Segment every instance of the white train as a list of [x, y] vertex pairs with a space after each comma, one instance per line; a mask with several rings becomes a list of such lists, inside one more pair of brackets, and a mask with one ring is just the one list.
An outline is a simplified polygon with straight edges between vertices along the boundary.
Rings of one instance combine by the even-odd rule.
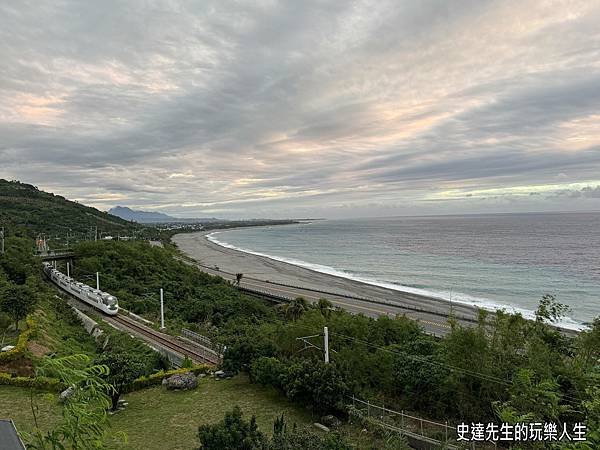
[[93, 288], [70, 277], [53, 268], [50, 263], [44, 261], [43, 269], [48, 278], [61, 289], [72, 295], [80, 300], [109, 315], [116, 315], [118, 312], [118, 303], [117, 298], [110, 294]]

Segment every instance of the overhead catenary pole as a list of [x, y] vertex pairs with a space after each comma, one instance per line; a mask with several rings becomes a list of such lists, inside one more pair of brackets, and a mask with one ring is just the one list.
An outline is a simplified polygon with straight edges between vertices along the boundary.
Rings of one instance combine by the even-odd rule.
[[324, 328], [324, 361], [325, 363], [329, 363], [329, 337], [328, 328], [326, 325]]
[[163, 288], [161, 288], [160, 291], [160, 305], [161, 323], [161, 329], [163, 329], [165, 328], [164, 323], [164, 309], [163, 292]]
[[96, 272], [96, 288], [97, 290], [101, 289], [99, 287], [99, 272]]
[[66, 263], [67, 277], [70, 277], [70, 266], [69, 262]]
[[3, 226], [0, 231], [1, 247], [1, 253], [3, 254], [5, 251], [5, 244], [4, 237], [5, 229]]

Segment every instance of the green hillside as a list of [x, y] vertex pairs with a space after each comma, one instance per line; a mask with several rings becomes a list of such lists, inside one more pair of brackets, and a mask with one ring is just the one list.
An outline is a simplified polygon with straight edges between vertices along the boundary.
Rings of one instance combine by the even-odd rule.
[[93, 235], [97, 226], [99, 235], [108, 234], [114, 235], [121, 234], [131, 235], [135, 230], [140, 230], [142, 226], [124, 220], [120, 218], [87, 206], [68, 200], [61, 196], [39, 190], [37, 187], [16, 181], [8, 181], [0, 178], [0, 227], [6, 227], [8, 232], [25, 229], [27, 235], [34, 236], [40, 233], [44, 233], [56, 242], [66, 241], [68, 233], [70, 239], [77, 240]]

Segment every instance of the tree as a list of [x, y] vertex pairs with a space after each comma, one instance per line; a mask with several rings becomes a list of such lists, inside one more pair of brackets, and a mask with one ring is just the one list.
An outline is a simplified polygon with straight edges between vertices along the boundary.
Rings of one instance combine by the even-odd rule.
[[569, 307], [556, 301], [555, 295], [546, 294], [541, 299], [535, 314], [536, 320], [538, 322], [542, 322], [547, 321], [554, 323], [558, 321], [569, 311]]
[[299, 319], [304, 312], [308, 310], [309, 306], [308, 302], [303, 297], [299, 297], [286, 304], [285, 304], [283, 308], [284, 316], [289, 320], [295, 321]]
[[72, 355], [66, 357], [53, 359], [46, 357], [36, 371], [36, 375], [40, 377], [52, 377], [60, 379], [64, 384], [71, 387], [72, 391], [70, 396], [65, 402], [62, 409], [62, 420], [50, 431], [42, 432], [38, 426], [37, 415], [38, 408], [34, 400], [32, 387], [30, 399], [32, 412], [35, 425], [33, 432], [25, 435], [25, 439], [28, 443], [27, 448], [34, 450], [56, 450], [70, 448], [77, 450], [87, 450], [103, 448], [103, 442], [109, 426], [106, 411], [110, 404], [109, 395], [112, 389], [110, 385], [106, 383], [104, 376], [108, 374], [108, 367], [100, 365], [92, 365], [89, 357], [85, 355]]
[[320, 298], [315, 305], [316, 309], [318, 309], [323, 317], [328, 318], [330, 317], [332, 309], [333, 309], [333, 304], [328, 300], [324, 298]]
[[104, 352], [96, 359], [96, 363], [100, 365], [104, 365], [109, 368], [109, 372], [106, 376], [107, 381], [114, 387], [111, 390], [111, 400], [112, 404], [111, 409], [113, 412], [117, 409], [119, 399], [125, 388], [132, 383], [135, 379], [144, 374], [146, 365], [142, 358], [135, 354], [127, 353], [124, 350], [118, 350]]
[[270, 385], [277, 388], [282, 388], [281, 381], [286, 369], [285, 363], [273, 357], [260, 357], [253, 361], [251, 368], [251, 378], [254, 382], [265, 385]]
[[267, 440], [263, 433], [259, 431], [256, 422], [256, 417], [254, 416], [248, 421], [244, 420], [239, 406], [235, 406], [232, 411], [226, 413], [223, 420], [213, 425], [203, 425], [199, 427], [198, 434], [201, 450], [253, 450], [266, 448]]
[[236, 282], [237, 286], [240, 286], [241, 281], [243, 277], [243, 273], [236, 273]]
[[37, 300], [35, 294], [29, 286], [25, 285], [20, 285], [10, 284], [0, 295], [0, 310], [4, 312], [10, 316], [14, 322], [16, 331], [19, 326], [19, 321], [23, 319], [34, 310]]
[[304, 405], [309, 406], [320, 413], [326, 413], [335, 412], [342, 408], [344, 398], [349, 392], [349, 387], [335, 364], [327, 364], [323, 362], [309, 359], [303, 359], [289, 365], [286, 372], [283, 376], [282, 384], [288, 397]]

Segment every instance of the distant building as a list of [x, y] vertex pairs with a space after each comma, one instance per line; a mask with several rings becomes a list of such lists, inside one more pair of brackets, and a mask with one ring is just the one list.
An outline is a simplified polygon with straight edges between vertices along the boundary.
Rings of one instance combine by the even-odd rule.
[[101, 239], [104, 240], [113, 240], [113, 237], [109, 235], [107, 236], [105, 236]]
[[0, 419], [0, 448], [3, 450], [26, 450], [26, 448], [19, 436], [13, 421], [10, 419]]

